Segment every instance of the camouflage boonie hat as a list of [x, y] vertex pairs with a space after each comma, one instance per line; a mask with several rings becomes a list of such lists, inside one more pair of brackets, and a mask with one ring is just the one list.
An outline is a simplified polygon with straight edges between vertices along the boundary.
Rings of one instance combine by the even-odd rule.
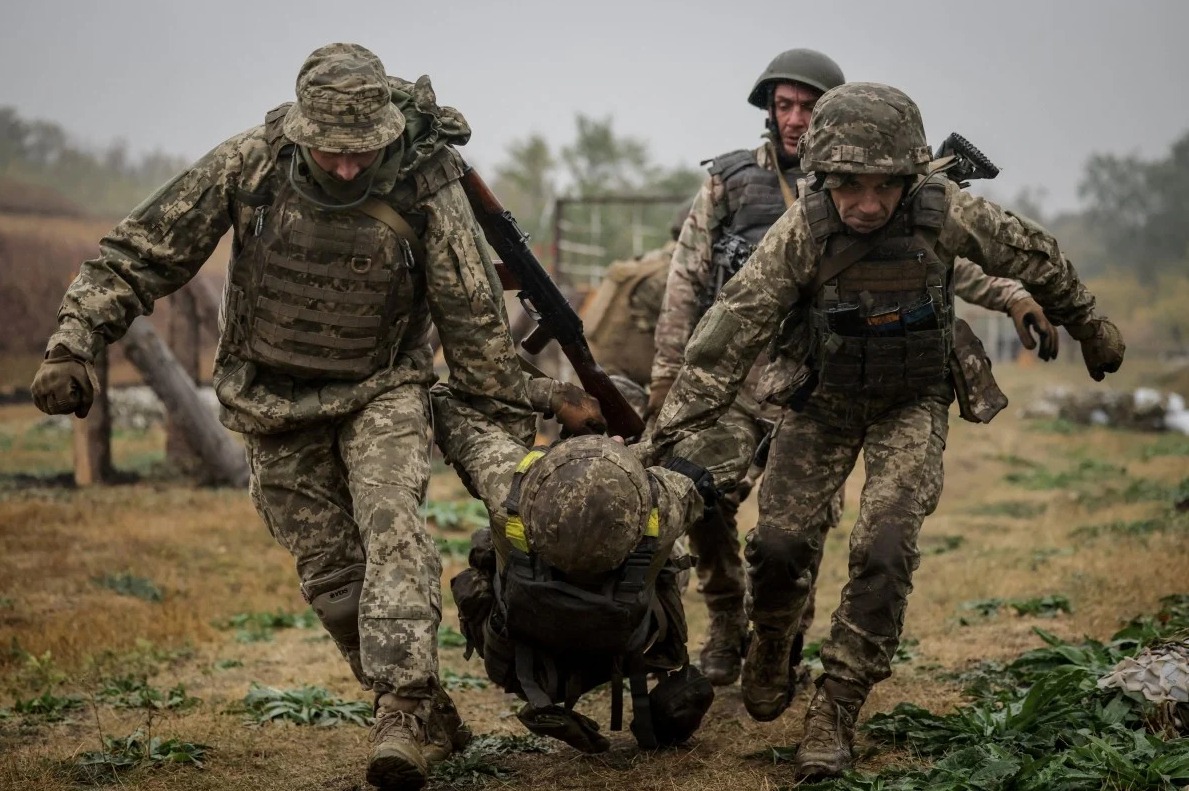
[[932, 156], [926, 141], [922, 117], [915, 102], [898, 89], [878, 83], [848, 83], [826, 92], [817, 102], [808, 127], [799, 144], [802, 170], [822, 174], [873, 174], [908, 175], [925, 173]]
[[607, 437], [594, 435], [571, 438], [556, 445], [530, 467], [522, 482], [518, 507], [528, 545], [546, 562], [567, 574], [586, 575], [602, 574], [618, 567], [645, 534], [653, 504], [647, 472], [628, 449]]
[[405, 118], [392, 102], [388, 80], [383, 65], [377, 56], [360, 45], [337, 43], [318, 48], [306, 59], [297, 77], [296, 94], [297, 100], [286, 116], [283, 128], [286, 136], [300, 145], [332, 153], [360, 153], [382, 149], [399, 138], [405, 127]]

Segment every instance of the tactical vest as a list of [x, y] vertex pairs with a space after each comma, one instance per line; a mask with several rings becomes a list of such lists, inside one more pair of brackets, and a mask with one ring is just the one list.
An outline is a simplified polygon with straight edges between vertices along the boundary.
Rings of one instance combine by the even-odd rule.
[[[753, 150], [739, 150], [716, 158], [708, 169], [709, 173], [719, 177], [724, 184], [727, 213], [727, 223], [723, 231], [743, 238], [753, 246], [759, 242], [768, 230], [786, 211], [777, 172], [760, 166]], [[795, 166], [784, 171], [784, 176], [791, 186], [803, 175]]]
[[264, 184], [238, 189], [236, 235], [229, 277], [230, 296], [225, 337], [230, 352], [245, 360], [301, 378], [361, 380], [392, 364], [403, 339], [424, 337], [428, 330], [424, 262], [417, 261], [409, 241], [383, 222], [354, 209], [329, 210], [314, 205], [297, 195], [288, 177], [297, 151], [280, 130], [289, 105], [283, 105], [266, 116], [265, 135], [276, 161]]
[[[934, 251], [947, 210], [944, 183], [927, 181], [915, 194], [908, 205], [897, 210], [874, 247], [812, 295], [812, 360], [820, 387], [883, 396], [913, 394], [946, 381], [953, 338], [953, 299], [952, 262], [943, 262]], [[808, 191], [801, 199], [813, 238], [823, 245], [823, 262], [843, 252], [849, 245], [866, 243], [847, 233], [827, 190]]]
[[[643, 537], [618, 568], [608, 573], [599, 590], [573, 584], [562, 573], [545, 563], [529, 544], [518, 512], [520, 489], [525, 473], [546, 451], [535, 448], [517, 466], [505, 507], [509, 516], [504, 533], [511, 547], [504, 574], [495, 576], [495, 604], [487, 626], [513, 644], [514, 657], [501, 657], [490, 637], [484, 659], [488, 675], [510, 692], [522, 692], [533, 707], [541, 708], [560, 702], [571, 708], [584, 690], [582, 681], [592, 663], [602, 663], [612, 668], [612, 730], [619, 730], [622, 724], [622, 677], [630, 678], [634, 709], [647, 708], [647, 679], [642, 659], [644, 651], [665, 632], [665, 615], [655, 604], [656, 575], [652, 570], [659, 537], [658, 485], [649, 477], [652, 506]], [[654, 615], [661, 626], [654, 630]]]

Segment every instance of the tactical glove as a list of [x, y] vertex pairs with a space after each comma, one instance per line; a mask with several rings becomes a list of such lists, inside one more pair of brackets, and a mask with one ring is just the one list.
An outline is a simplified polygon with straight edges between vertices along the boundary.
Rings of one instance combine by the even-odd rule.
[[593, 754], [607, 751], [610, 747], [610, 741], [599, 732], [599, 726], [595, 721], [575, 711], [552, 705], [542, 708], [534, 708], [526, 704], [517, 715], [522, 724], [532, 733], [561, 740], [583, 753]]
[[583, 389], [572, 384], [557, 381], [550, 398], [550, 410], [556, 419], [570, 435], [602, 434], [606, 433], [607, 425], [598, 401]]
[[651, 423], [657, 418], [666, 398], [672, 387], [673, 381], [666, 381], [664, 382], [654, 382], [651, 386], [647, 405], [644, 417], [645, 421]]
[[63, 346], [58, 344], [49, 352], [37, 372], [30, 388], [35, 405], [42, 411], [50, 415], [72, 413], [81, 419], [86, 417], [98, 391], [98, 380], [92, 363], [79, 359]]
[[1049, 321], [1040, 305], [1030, 296], [1016, 302], [1007, 309], [1022, 343], [1026, 349], [1031, 350], [1037, 347], [1037, 341], [1033, 336], [1033, 330], [1039, 337], [1039, 358], [1043, 361], [1055, 360], [1058, 354], [1059, 338], [1057, 330]]
[[1105, 318], [1095, 318], [1083, 325], [1067, 326], [1070, 335], [1080, 342], [1084, 361], [1091, 377], [1096, 381], [1102, 381], [1106, 374], [1117, 372], [1122, 363], [1126, 346], [1120, 332], [1112, 322]]

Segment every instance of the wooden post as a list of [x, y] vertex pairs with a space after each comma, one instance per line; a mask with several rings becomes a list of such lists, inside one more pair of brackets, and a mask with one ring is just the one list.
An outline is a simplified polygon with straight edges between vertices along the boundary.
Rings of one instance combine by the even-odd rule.
[[202, 402], [195, 385], [147, 319], [139, 318], [131, 324], [124, 340], [126, 356], [138, 369], [146, 382], [164, 404], [168, 413], [174, 416], [180, 430], [203, 463], [206, 476], [210, 481], [245, 488], [249, 479], [246, 453]]
[[82, 487], [110, 483], [114, 480], [111, 452], [111, 414], [108, 393], [108, 354], [106, 349], [97, 354], [94, 364], [99, 386], [99, 390], [86, 419], [73, 420], [73, 441], [74, 477], [76, 485]]
[[[171, 310], [168, 325], [168, 342], [183, 371], [196, 386], [200, 380], [201, 321], [199, 317], [198, 296], [188, 284], [169, 297]], [[166, 460], [175, 469], [184, 474], [194, 474], [203, 464], [187, 440], [186, 435], [173, 411], [167, 411], [165, 423], [166, 435]]]

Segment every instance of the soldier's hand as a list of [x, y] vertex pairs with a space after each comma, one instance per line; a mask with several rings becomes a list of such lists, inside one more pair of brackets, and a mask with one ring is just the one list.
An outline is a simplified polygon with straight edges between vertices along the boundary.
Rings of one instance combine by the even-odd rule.
[[672, 381], [666, 382], [654, 382], [651, 386], [647, 405], [644, 416], [645, 422], [652, 423], [656, 419], [672, 386]]
[[572, 435], [601, 434], [606, 433], [607, 425], [598, 401], [584, 390], [570, 383], [557, 382], [550, 399], [550, 408], [558, 422]]
[[92, 363], [74, 357], [64, 346], [59, 345], [49, 352], [37, 372], [30, 388], [35, 405], [42, 411], [51, 415], [73, 413], [80, 418], [86, 418], [98, 390], [98, 381]]
[[1039, 337], [1039, 358], [1043, 361], [1055, 360], [1058, 354], [1059, 338], [1057, 330], [1048, 319], [1040, 305], [1030, 296], [1014, 303], [1008, 310], [1018, 335], [1024, 347], [1029, 350], [1037, 348], [1037, 340], [1032, 333]]
[[1091, 377], [1096, 381], [1102, 381], [1106, 374], [1118, 371], [1124, 358], [1125, 344], [1120, 332], [1112, 322], [1104, 318], [1096, 318], [1083, 325], [1066, 327], [1072, 336], [1080, 342], [1084, 361]]

